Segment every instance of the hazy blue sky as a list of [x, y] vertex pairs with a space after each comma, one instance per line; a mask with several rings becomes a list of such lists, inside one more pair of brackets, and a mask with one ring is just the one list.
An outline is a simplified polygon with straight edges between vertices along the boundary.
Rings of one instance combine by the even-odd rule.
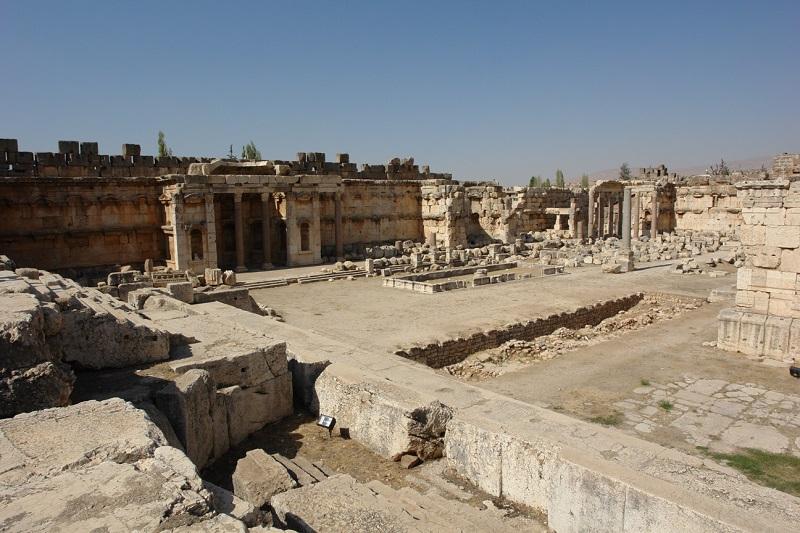
[[237, 151], [251, 138], [267, 158], [293, 158], [296, 151], [350, 152], [352, 161], [377, 163], [408, 154], [437, 171], [452, 171], [458, 177], [497, 178], [510, 185], [524, 182], [534, 173], [552, 177], [558, 166], [570, 177], [631, 161], [631, 165], [664, 163], [676, 167], [800, 150], [800, 1], [538, 2], [388, 2], [177, 2], [53, 2], [0, 0], [0, 48], [2, 55], [0, 137], [19, 137], [22, 150], [53, 151], [59, 139], [98, 140], [102, 153], [118, 153], [122, 142], [141, 143], [146, 153], [154, 153], [157, 130], [163, 129], [176, 155], [224, 155], [232, 142]]

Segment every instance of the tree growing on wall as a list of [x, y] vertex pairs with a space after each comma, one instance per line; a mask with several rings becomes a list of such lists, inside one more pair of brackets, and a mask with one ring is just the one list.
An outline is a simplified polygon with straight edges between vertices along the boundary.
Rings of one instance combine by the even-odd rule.
[[255, 145], [252, 140], [249, 143], [242, 147], [242, 154], [241, 159], [246, 160], [261, 160], [262, 157], [260, 152]]
[[628, 180], [632, 179], [632, 174], [629, 166], [627, 162], [625, 162], [621, 165], [619, 173], [619, 179], [622, 180]]
[[235, 160], [237, 158], [236, 157], [233, 151], [233, 146], [232, 143], [229, 147], [229, 151], [227, 155], [227, 159], [231, 160]]
[[541, 187], [544, 188], [548, 189], [552, 186], [550, 181], [549, 178], [547, 179], [545, 179], [543, 183], [542, 181]]
[[565, 181], [563, 172], [561, 169], [557, 169], [556, 173], [555, 182], [555, 186], [559, 188], [564, 188], [565, 186]]
[[710, 170], [710, 174], [720, 176], [726, 176], [730, 175], [730, 170], [725, 161], [722, 158], [717, 166], [712, 164]]
[[173, 154], [171, 149], [167, 145], [165, 140], [165, 136], [164, 132], [159, 130], [158, 134], [157, 143], [157, 149], [158, 157], [171, 157]]
[[581, 188], [585, 189], [589, 189], [589, 177], [586, 173], [581, 176], [580, 182]]
[[529, 187], [537, 188], [541, 187], [542, 181], [541, 177], [539, 176], [532, 176], [529, 181]]

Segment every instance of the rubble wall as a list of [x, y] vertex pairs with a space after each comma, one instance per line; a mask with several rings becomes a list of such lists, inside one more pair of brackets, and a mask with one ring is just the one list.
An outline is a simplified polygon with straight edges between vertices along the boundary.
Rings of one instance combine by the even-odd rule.
[[736, 306], [720, 313], [718, 341], [719, 348], [755, 355], [762, 355], [786, 361], [797, 354], [800, 347], [800, 297], [798, 293], [798, 274], [800, 270], [800, 181], [776, 180], [740, 182], [736, 186], [741, 203], [743, 223], [740, 230], [740, 237], [746, 257], [745, 265], [737, 271]]
[[164, 181], [155, 178], [0, 178], [0, 208], [4, 214], [0, 231], [0, 249], [13, 258], [19, 266], [31, 266], [51, 270], [133, 263], [141, 263], [148, 258], [162, 260], [166, 258], [166, 249], [161, 228], [164, 210], [158, 199]]
[[461, 361], [473, 353], [498, 347], [509, 340], [531, 340], [540, 336], [547, 335], [560, 328], [578, 329], [585, 326], [597, 324], [603, 320], [635, 305], [644, 297], [644, 293], [637, 293], [625, 297], [604, 301], [588, 307], [582, 307], [570, 313], [562, 313], [473, 334], [466, 338], [451, 339], [405, 350], [398, 350], [395, 354], [426, 365], [433, 368], [441, 368]]

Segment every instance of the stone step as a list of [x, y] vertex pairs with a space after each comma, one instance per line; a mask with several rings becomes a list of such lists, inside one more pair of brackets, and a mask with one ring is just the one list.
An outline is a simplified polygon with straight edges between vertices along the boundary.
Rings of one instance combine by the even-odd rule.
[[291, 460], [277, 453], [275, 454], [271, 454], [273, 458], [281, 464], [289, 473], [292, 478], [296, 481], [299, 486], [304, 486], [309, 485], [318, 481], [298, 466]]
[[[366, 484], [376, 495], [400, 505], [410, 516], [424, 524], [426, 530], [439, 531], [448, 530], [455, 525], [449, 518], [446, 513], [441, 513], [439, 509], [432, 510], [421, 505], [407, 494], [396, 490], [388, 486], [377, 480], [373, 480]], [[470, 526], [468, 524], [457, 524], [462, 525]]]

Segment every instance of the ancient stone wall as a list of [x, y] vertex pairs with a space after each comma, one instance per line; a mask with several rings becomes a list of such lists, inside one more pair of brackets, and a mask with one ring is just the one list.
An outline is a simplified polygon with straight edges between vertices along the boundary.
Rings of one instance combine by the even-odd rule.
[[394, 352], [398, 355], [434, 368], [440, 368], [462, 361], [472, 353], [495, 348], [511, 340], [530, 340], [543, 335], [547, 335], [562, 327], [574, 329], [597, 324], [603, 320], [633, 306], [643, 298], [643, 293], [637, 293], [628, 296], [598, 303], [592, 306], [579, 308], [574, 311], [551, 315], [533, 320], [509, 325], [483, 332], [476, 333], [466, 338], [452, 339]]
[[[419, 241], [423, 238], [420, 216], [420, 182], [406, 181], [390, 181], [344, 180], [342, 196], [342, 217], [344, 245], [392, 242], [399, 240], [410, 240]], [[333, 198], [323, 198], [321, 209], [321, 223], [323, 256], [332, 256], [335, 245], [335, 208]]]
[[162, 260], [167, 256], [160, 227], [163, 223], [163, 208], [157, 199], [166, 181], [158, 178], [2, 178], [0, 182], [0, 209], [3, 215], [0, 225], [0, 249], [14, 258], [19, 266], [32, 266], [51, 270], [144, 262], [148, 258]]
[[786, 360], [800, 353], [800, 303], [797, 281], [800, 270], [800, 181], [776, 180], [740, 182], [736, 186], [741, 203], [743, 224], [740, 231], [740, 237], [747, 258], [744, 267], [738, 269], [736, 307], [721, 311], [718, 336], [718, 347], [725, 349]]
[[734, 234], [742, 222], [740, 202], [738, 198], [735, 185], [727, 182], [717, 182], [712, 179], [707, 178], [699, 180], [693, 180], [684, 185], [677, 185], [674, 211], [676, 216], [675, 229], [682, 230], [705, 231], [713, 231], [725, 234]]
[[771, 173], [771, 177], [776, 178], [789, 178], [795, 176], [800, 176], [800, 154], [793, 154], [785, 153], [774, 157]]

